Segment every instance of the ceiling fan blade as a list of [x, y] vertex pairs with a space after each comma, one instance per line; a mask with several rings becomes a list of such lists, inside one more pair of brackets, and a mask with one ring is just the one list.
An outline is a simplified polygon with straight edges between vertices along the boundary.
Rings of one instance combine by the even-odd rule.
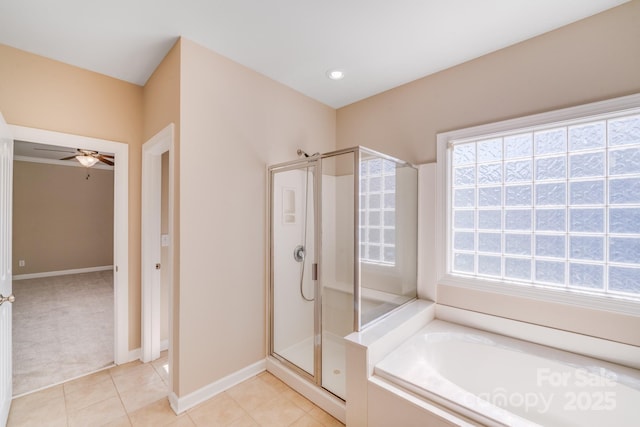
[[103, 154], [99, 154], [102, 156], [108, 158], [114, 158], [114, 155]]
[[114, 162], [105, 158], [105, 156], [101, 155], [97, 155], [96, 157], [102, 162], [108, 165], [113, 166], [114, 166]]
[[73, 159], [77, 156], [75, 155], [67, 157], [60, 159], [61, 160], [68, 160]]
[[43, 151], [59, 152], [68, 153], [72, 153], [76, 151], [64, 150], [46, 149], [38, 148], [34, 148], [34, 150]]

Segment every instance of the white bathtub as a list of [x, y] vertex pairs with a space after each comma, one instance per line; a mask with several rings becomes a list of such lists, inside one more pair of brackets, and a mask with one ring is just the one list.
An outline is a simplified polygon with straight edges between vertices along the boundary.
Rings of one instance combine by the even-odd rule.
[[376, 376], [479, 423], [489, 425], [528, 426], [534, 425], [553, 426], [640, 426], [640, 370], [629, 368], [551, 348], [438, 320], [434, 320], [377, 364], [374, 370]]

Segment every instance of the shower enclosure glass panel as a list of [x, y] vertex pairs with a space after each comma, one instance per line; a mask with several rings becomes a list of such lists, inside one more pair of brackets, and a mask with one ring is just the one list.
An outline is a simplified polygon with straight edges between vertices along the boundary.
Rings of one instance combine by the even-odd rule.
[[346, 383], [345, 370], [345, 346], [342, 338], [354, 331], [354, 261], [355, 257], [354, 216], [355, 154], [353, 151], [322, 158], [321, 210], [322, 216], [320, 262], [320, 278], [322, 301], [322, 335], [321, 370], [322, 386], [344, 400]]
[[316, 308], [315, 284], [312, 275], [313, 264], [317, 262], [315, 240], [316, 231], [315, 204], [315, 162], [308, 162], [301, 165], [273, 172], [271, 183], [271, 218], [272, 234], [271, 238], [272, 286], [272, 352], [284, 359], [312, 377], [315, 375], [315, 349], [314, 345]]
[[366, 149], [361, 148], [359, 152], [358, 218], [359, 244], [360, 317], [357, 329], [361, 328], [417, 296], [417, 169], [407, 164]]
[[345, 354], [344, 337], [354, 331], [358, 331], [417, 296], [417, 170], [407, 163], [362, 147], [354, 147], [269, 167], [270, 179], [270, 354], [288, 367], [342, 399], [346, 398]]

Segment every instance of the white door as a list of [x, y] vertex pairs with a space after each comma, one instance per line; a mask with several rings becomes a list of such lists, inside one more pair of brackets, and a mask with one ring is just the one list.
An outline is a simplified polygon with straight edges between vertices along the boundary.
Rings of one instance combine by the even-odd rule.
[[13, 300], [12, 289], [12, 274], [11, 270], [12, 254], [12, 177], [13, 155], [13, 142], [7, 125], [0, 112], [0, 295], [0, 353], [0, 425], [5, 425], [8, 417], [12, 396], [12, 304]]

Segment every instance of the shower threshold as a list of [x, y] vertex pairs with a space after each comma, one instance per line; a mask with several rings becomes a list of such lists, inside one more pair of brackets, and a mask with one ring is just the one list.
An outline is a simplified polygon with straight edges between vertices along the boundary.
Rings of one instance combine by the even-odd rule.
[[[345, 374], [346, 358], [345, 345], [342, 337], [334, 334], [325, 332], [323, 335], [323, 352], [322, 356], [323, 360], [322, 371], [322, 387], [344, 400], [346, 395], [346, 379]], [[313, 373], [313, 337], [309, 337], [279, 352], [280, 356], [309, 373]]]

